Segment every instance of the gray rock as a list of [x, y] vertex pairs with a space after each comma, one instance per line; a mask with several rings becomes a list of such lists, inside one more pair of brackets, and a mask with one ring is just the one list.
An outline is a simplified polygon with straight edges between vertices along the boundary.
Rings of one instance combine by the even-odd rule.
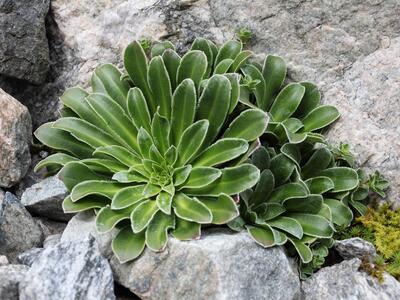
[[72, 216], [72, 214], [66, 214], [63, 212], [62, 203], [65, 198], [68, 194], [68, 191], [65, 186], [63, 182], [56, 177], [58, 176], [51, 176], [25, 190], [21, 198], [21, 202], [27, 209], [27, 210], [36, 215], [43, 216], [53, 220], [60, 221], [68, 221]]
[[352, 258], [367, 259], [372, 261], [377, 255], [374, 245], [369, 242], [357, 237], [348, 239], [335, 241], [334, 248], [343, 259], [354, 259]]
[[3, 197], [0, 193], [0, 254], [4, 254], [12, 261], [17, 255], [17, 254], [33, 247], [40, 246], [43, 239], [43, 235], [40, 228], [29, 213], [11, 193], [7, 192]]
[[[16, 93], [32, 111], [35, 127], [44, 121], [55, 118], [59, 104], [58, 98], [66, 87], [78, 84], [86, 87], [92, 70], [99, 64], [107, 62], [120, 64], [122, 50], [131, 40], [146, 37], [157, 39], [167, 38], [179, 43], [179, 50], [186, 48], [195, 37], [202, 36], [209, 37], [219, 43], [234, 36], [235, 29], [242, 27], [250, 28], [255, 35], [249, 46], [256, 52], [278, 54], [286, 58], [290, 65], [290, 76], [296, 80], [312, 80], [327, 87], [333, 82], [341, 78], [343, 74], [355, 61], [390, 43], [391, 39], [399, 35], [400, 25], [397, 21], [400, 10], [400, 5], [397, 0], [345, 1], [292, 0], [288, 1], [272, 0], [196, 0], [167, 0], [163, 1], [151, 0], [82, 1], [53, 0], [48, 25], [49, 42], [52, 58], [49, 81], [39, 88], [31, 87], [21, 90], [17, 84], [10, 88], [10, 93]], [[118, 39], [114, 38], [118, 32]]]
[[23, 265], [8, 265], [4, 266], [0, 266], [0, 300], [17, 300], [19, 295], [18, 291], [19, 283], [25, 276], [29, 268]]
[[30, 1], [30, 5], [26, 5], [26, 1], [17, 0], [11, 1], [0, 1], [0, 73], [12, 77], [25, 80], [37, 84], [44, 82], [49, 66], [49, 52], [45, 26], [45, 17], [48, 11], [50, 2], [49, 0], [34, 0]]
[[147, 249], [139, 258], [131, 263], [122, 264], [122, 266], [114, 256], [110, 261], [116, 281], [128, 288], [142, 299], [205, 299], [296, 299], [300, 294], [300, 284], [297, 272], [281, 247], [265, 249], [256, 244], [245, 232], [235, 233], [225, 230], [211, 230], [206, 232], [200, 240], [182, 242], [170, 237], [166, 250], [160, 253], [155, 253]]
[[42, 248], [32, 248], [22, 253], [17, 256], [17, 262], [23, 265], [32, 266], [33, 262], [40, 256], [44, 249]]
[[389, 300], [400, 299], [400, 282], [388, 274], [384, 273], [384, 283], [379, 283], [377, 279], [360, 270], [361, 260], [355, 258], [330, 267], [326, 267], [322, 269], [303, 282], [302, 286], [304, 299], [311, 300], [329, 299], [344, 300], [356, 300], [360, 299], [367, 300]]
[[4, 266], [9, 264], [9, 262], [6, 256], [4, 255], [0, 255], [0, 266]]
[[67, 225], [66, 223], [53, 221], [43, 217], [34, 217], [35, 220], [42, 230], [43, 231], [44, 239], [51, 235], [57, 234], [61, 234], [63, 232]]
[[31, 161], [29, 148], [31, 141], [31, 134], [32, 128], [30, 115], [26, 107], [19, 102], [0, 88], [0, 174], [0, 187], [10, 187], [17, 183], [26, 173], [29, 167]]
[[326, 102], [337, 105], [342, 115], [340, 119], [328, 133], [329, 139], [333, 141], [347, 141], [352, 145], [359, 158], [360, 162], [366, 162], [364, 166], [371, 171], [379, 169], [381, 173], [391, 181], [391, 190], [388, 195], [388, 199], [400, 208], [400, 178], [399, 174], [400, 164], [400, 132], [398, 128], [398, 121], [400, 117], [400, 37], [391, 40], [387, 47], [379, 50], [355, 63], [345, 74], [342, 80], [335, 82], [325, 93]]
[[95, 227], [95, 216], [93, 212], [83, 212], [77, 214], [69, 221], [67, 226], [64, 231], [61, 238], [61, 242], [65, 242], [78, 241], [86, 239], [90, 236], [95, 237], [97, 243], [100, 251], [102, 255], [108, 258], [112, 256], [112, 250], [110, 246], [113, 237], [116, 233], [115, 229], [109, 233], [103, 234], [98, 233]]
[[108, 300], [115, 299], [114, 293], [112, 272], [106, 259], [100, 253], [96, 244], [95, 239], [92, 237], [81, 241], [60, 243], [53, 247], [46, 248], [42, 253], [39, 258], [35, 260], [19, 287], [20, 297], [21, 300], [35, 299], [36, 300], [70, 299], [83, 300]]
[[55, 234], [54, 235], [50, 235], [47, 237], [46, 238], [43, 243], [43, 247], [46, 248], [54, 246], [60, 242], [62, 234]]

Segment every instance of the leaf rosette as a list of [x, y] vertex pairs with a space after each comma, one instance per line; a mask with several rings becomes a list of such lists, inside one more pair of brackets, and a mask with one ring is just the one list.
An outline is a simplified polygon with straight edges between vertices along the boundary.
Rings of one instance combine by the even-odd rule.
[[95, 209], [97, 230], [103, 234], [116, 228], [117, 232], [112, 242], [113, 251], [122, 263], [137, 258], [146, 246], [154, 251], [161, 251], [165, 248], [169, 233], [181, 240], [200, 238], [201, 224], [224, 224], [239, 216], [239, 211], [233, 197], [257, 184], [260, 172], [255, 166], [244, 162], [254, 148], [249, 146], [249, 142], [256, 143], [259, 136], [264, 133], [268, 123], [268, 115], [259, 109], [235, 110], [239, 97], [239, 77], [223, 68], [216, 69], [229, 53], [224, 47], [218, 50], [210, 41], [198, 39], [187, 53], [181, 57], [174, 51], [172, 44], [168, 42], [157, 44], [151, 51], [152, 57], [150, 62], [139, 42], [133, 42], [126, 48], [124, 56], [125, 75], [110, 63], [100, 66], [93, 73], [90, 92], [78, 87], [67, 89], [61, 97], [63, 106], [60, 119], [43, 125], [34, 134], [44, 144], [58, 151], [39, 163], [35, 169], [47, 168], [49, 172], [57, 172], [71, 194], [63, 201], [64, 212], [72, 213]]

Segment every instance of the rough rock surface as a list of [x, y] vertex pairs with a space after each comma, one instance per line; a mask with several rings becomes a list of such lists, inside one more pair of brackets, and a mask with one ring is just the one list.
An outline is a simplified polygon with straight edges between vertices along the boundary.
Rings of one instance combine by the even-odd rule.
[[43, 232], [44, 239], [51, 235], [57, 234], [61, 234], [64, 230], [67, 224], [66, 223], [58, 222], [53, 221], [43, 217], [36, 217], [34, 218], [37, 224], [39, 225]]
[[95, 237], [97, 243], [100, 251], [102, 255], [108, 258], [112, 256], [112, 250], [110, 246], [113, 236], [117, 232], [113, 231], [105, 234], [98, 234], [95, 225], [95, 215], [91, 212], [83, 212], [77, 214], [69, 221], [67, 226], [64, 231], [61, 238], [61, 242], [66, 242], [77, 241], [86, 239], [90, 236]]
[[26, 107], [19, 102], [0, 88], [0, 173], [0, 187], [11, 187], [23, 177], [27, 171], [31, 162], [29, 148], [31, 140], [31, 134], [32, 128], [30, 115]]
[[25, 276], [29, 268], [23, 265], [8, 265], [4, 266], [0, 266], [0, 300], [14, 300], [19, 299], [18, 296], [19, 295], [18, 291], [19, 283]]
[[392, 187], [387, 199], [400, 206], [400, 178], [398, 174], [400, 167], [400, 133], [399, 129], [400, 109], [400, 38], [391, 39], [389, 46], [378, 51], [355, 63], [345, 74], [343, 79], [333, 84], [330, 89], [325, 92], [326, 101], [338, 106], [342, 114], [341, 118], [328, 133], [330, 140], [335, 141], [348, 141], [353, 147], [361, 162], [366, 162], [365, 166], [371, 170], [379, 169], [381, 173], [391, 181]]
[[17, 256], [17, 262], [21, 264], [26, 265], [30, 267], [36, 259], [40, 256], [44, 249], [42, 248], [32, 248], [22, 253]]
[[46, 37], [45, 18], [49, 9], [50, 0], [33, 0], [28, 3], [31, 5], [26, 5], [26, 1], [19, 0], [7, 1], [0, 1], [0, 74], [21, 79], [37, 84], [44, 82], [49, 66], [49, 51], [48, 42]]
[[142, 299], [159, 299], [161, 295], [165, 299], [216, 299], [220, 300], [229, 299], [298, 299], [300, 288], [300, 284], [297, 272], [291, 261], [280, 247], [265, 249], [256, 244], [245, 232], [238, 233], [222, 230], [204, 231], [204, 234], [200, 240], [184, 242], [171, 238], [165, 251], [160, 253], [155, 253], [147, 249], [141, 257], [131, 263], [121, 265], [114, 256], [111, 260], [111, 265], [116, 279], [119, 283], [128, 288]]
[[55, 235], [51, 235], [47, 236], [43, 243], [43, 247], [46, 248], [54, 246], [60, 242], [61, 238], [62, 235], [60, 234], [53, 234]]
[[377, 256], [377, 253], [374, 246], [369, 242], [357, 237], [348, 239], [335, 241], [334, 248], [343, 259], [351, 259], [356, 258], [363, 259], [367, 259], [371, 261]]
[[94, 238], [92, 237], [82, 241], [61, 243], [53, 247], [46, 248], [38, 258], [34, 262], [19, 287], [20, 295], [20, 300], [34, 299], [38, 300], [59, 299], [98, 300], [110, 300], [115, 299], [114, 293], [112, 272], [107, 261], [100, 253]]
[[323, 268], [310, 278], [303, 282], [302, 286], [304, 299], [311, 300], [330, 299], [347, 300], [351, 299], [376, 300], [389, 300], [400, 299], [400, 283], [393, 277], [386, 273], [384, 275], [384, 283], [379, 283], [377, 279], [360, 270], [361, 260], [355, 258], [330, 267]]
[[13, 194], [7, 192], [4, 196], [0, 194], [0, 254], [5, 254], [11, 261], [15, 258], [17, 254], [33, 247], [38, 246], [42, 243], [43, 235], [40, 228], [31, 216], [15, 197]]
[[72, 216], [72, 214], [64, 214], [62, 207], [62, 203], [65, 198], [68, 194], [68, 192], [63, 182], [56, 177], [58, 176], [51, 176], [25, 190], [21, 198], [21, 202], [27, 209], [27, 210], [36, 215], [44, 216], [50, 219], [60, 221], [68, 221]]
[[6, 256], [4, 255], [0, 255], [0, 266], [8, 265], [9, 263], [9, 262]]

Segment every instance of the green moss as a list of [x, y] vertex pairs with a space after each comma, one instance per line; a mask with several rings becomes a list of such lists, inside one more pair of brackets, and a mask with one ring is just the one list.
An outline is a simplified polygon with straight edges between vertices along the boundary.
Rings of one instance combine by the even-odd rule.
[[[366, 214], [356, 219], [352, 226], [344, 230], [340, 230], [336, 237], [338, 239], [344, 239], [354, 237], [360, 237], [374, 244], [380, 257], [375, 260], [375, 266], [381, 266], [394, 277], [400, 280], [400, 210], [392, 210], [388, 204], [386, 204], [376, 209], [369, 208]], [[366, 270], [369, 267], [364, 266]], [[376, 270], [373, 270], [373, 276]]]

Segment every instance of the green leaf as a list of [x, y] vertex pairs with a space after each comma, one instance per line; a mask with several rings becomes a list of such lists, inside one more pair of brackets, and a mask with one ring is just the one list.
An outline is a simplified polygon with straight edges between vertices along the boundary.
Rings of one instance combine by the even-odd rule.
[[126, 49], [124, 55], [124, 65], [130, 77], [134, 83], [143, 93], [145, 97], [149, 107], [151, 113], [155, 113], [157, 105], [151, 93], [148, 83], [147, 78], [148, 70], [147, 59], [144, 51], [140, 44], [136, 41], [133, 41]]
[[202, 188], [184, 189], [182, 191], [190, 195], [213, 196], [217, 196], [223, 193], [229, 195], [237, 194], [255, 185], [259, 179], [260, 172], [255, 166], [248, 164], [243, 164], [235, 167], [226, 168], [222, 169], [222, 174], [217, 180], [210, 184]]
[[196, 38], [192, 44], [191, 49], [192, 50], [199, 50], [204, 52], [207, 58], [207, 62], [208, 62], [207, 66], [207, 70], [204, 77], [208, 78], [211, 73], [211, 71], [213, 64], [214, 58], [213, 52], [210, 46], [210, 45], [206, 39], [198, 37], [199, 38]]
[[212, 215], [210, 210], [201, 202], [198, 199], [189, 197], [183, 193], [177, 193], [173, 198], [173, 202], [172, 204], [174, 208], [175, 214], [180, 218], [185, 220], [202, 224], [209, 224], [212, 220]]
[[351, 190], [357, 187], [359, 183], [358, 175], [356, 171], [353, 169], [345, 167], [334, 167], [322, 171], [319, 175], [324, 176], [329, 178], [333, 181], [334, 185], [332, 192], [341, 192]]
[[60, 99], [64, 106], [69, 108], [81, 118], [87, 121], [100, 128], [105, 129], [106, 124], [102, 120], [93, 110], [89, 105], [85, 98], [89, 95], [84, 89], [78, 87], [74, 87], [72, 88], [68, 88], [63, 94]]
[[335, 106], [324, 105], [323, 106], [319, 106], [311, 111], [302, 121], [304, 125], [302, 131], [309, 132], [323, 128], [327, 126], [332, 123], [339, 118], [340, 114]]
[[155, 44], [153, 46], [151, 50], [151, 56], [154, 57], [161, 55], [165, 52], [164, 51], [168, 49], [175, 50], [175, 46], [169, 41], [161, 41], [163, 42], [158, 42]]
[[270, 109], [270, 114], [272, 115], [273, 121], [277, 122], [281, 122], [289, 118], [296, 110], [300, 103], [303, 96], [305, 92], [305, 87], [297, 83], [292, 83], [283, 88], [276, 98]]
[[112, 199], [111, 208], [111, 209], [116, 210], [125, 208], [137, 203], [138, 202], [144, 199], [143, 193], [145, 186], [144, 184], [141, 185], [131, 186], [120, 189], [117, 193], [115, 193]]
[[190, 172], [189, 176], [185, 182], [182, 188], [200, 188], [206, 186], [211, 183], [213, 182], [222, 175], [222, 172], [218, 169], [210, 167], [194, 167]]
[[145, 232], [137, 233], [138, 234], [133, 233], [131, 227], [127, 226], [118, 233], [112, 242], [112, 249], [121, 264], [125, 263], [134, 259], [138, 257], [143, 251], [145, 247]]
[[317, 107], [320, 102], [321, 96], [317, 86], [315, 84], [308, 82], [300, 82], [301, 85], [305, 87], [305, 93], [301, 102], [296, 111], [294, 115], [298, 117], [303, 117], [313, 110], [313, 109]]
[[256, 206], [266, 201], [274, 189], [275, 183], [274, 177], [272, 173], [269, 169], [264, 169], [261, 173], [259, 182], [254, 190], [254, 192], [251, 198], [250, 204], [254, 206]]
[[268, 55], [265, 60], [262, 71], [263, 77], [265, 81], [266, 85], [265, 99], [260, 107], [262, 109], [265, 111], [269, 110], [276, 96], [279, 92], [285, 79], [287, 70], [285, 61], [281, 57], [272, 55]]
[[56, 153], [49, 156], [42, 160], [35, 166], [34, 171], [34, 172], [38, 172], [41, 169], [45, 167], [51, 167], [55, 166], [57, 167], [61, 167], [63, 166], [69, 162], [74, 161], [78, 161], [78, 159], [67, 154], [61, 153]]
[[104, 180], [105, 178], [101, 176], [96, 174], [87, 166], [80, 162], [69, 162], [59, 171], [58, 177], [62, 180], [66, 187], [68, 191], [71, 191], [75, 186], [81, 182], [88, 180]]
[[253, 141], [264, 133], [267, 127], [269, 116], [260, 109], [249, 109], [244, 111], [237, 117], [233, 120], [224, 134], [224, 138], [239, 138], [244, 139], [248, 141]]
[[159, 114], [170, 120], [171, 111], [172, 91], [170, 82], [169, 75], [165, 66], [163, 60], [160, 56], [156, 56], [150, 61], [148, 73], [148, 80], [151, 92], [156, 100], [159, 107]]
[[78, 140], [69, 133], [63, 130], [52, 127], [53, 123], [45, 123], [36, 130], [34, 134], [39, 141], [45, 145], [54, 149], [61, 150], [68, 152], [77, 157], [82, 158], [91, 157], [94, 149], [85, 143]]
[[71, 194], [71, 200], [75, 202], [80, 199], [89, 195], [100, 195], [112, 199], [117, 192], [121, 189], [125, 187], [124, 185], [112, 181], [98, 180], [88, 180], [79, 183], [72, 189]]
[[172, 147], [171, 145], [167, 151], [166, 151], [165, 155], [165, 159], [168, 165], [174, 165], [177, 159], [177, 154], [176, 147], [172, 145]]
[[153, 141], [151, 136], [143, 127], [141, 128], [140, 128], [137, 136], [138, 144], [142, 157], [147, 158], [149, 158], [149, 153], [150, 149], [153, 144]]
[[213, 75], [208, 81], [206, 86], [199, 100], [199, 106], [197, 112], [197, 119], [207, 119], [209, 122], [209, 126], [204, 146], [208, 146], [215, 138], [218, 134], [225, 120], [230, 106], [231, 86], [230, 81], [225, 76], [219, 75]]
[[142, 194], [145, 198], [149, 198], [156, 195], [160, 192], [161, 192], [161, 187], [155, 184], [149, 183], [145, 186], [145, 188]]
[[248, 142], [242, 139], [230, 138], [222, 138], [210, 146], [201, 153], [196, 159], [193, 163], [194, 166], [214, 166], [222, 163], [227, 162], [239, 156], [244, 153], [248, 150]]
[[92, 209], [97, 208], [101, 208], [105, 206], [110, 203], [109, 199], [103, 197], [95, 196], [89, 196], [79, 200], [80, 201], [74, 202], [71, 200], [70, 196], [67, 196], [64, 200], [62, 204], [63, 209], [64, 213], [75, 213]]
[[330, 178], [321, 176], [317, 177], [311, 178], [305, 181], [309, 189], [311, 194], [322, 194], [334, 188], [334, 184], [332, 180]]
[[228, 73], [223, 75], [226, 77], [227, 77], [230, 82], [231, 86], [231, 95], [230, 104], [228, 112], [229, 114], [232, 113], [236, 106], [239, 100], [240, 96], [240, 75], [235, 73]]
[[207, 58], [204, 52], [197, 50], [193, 50], [186, 53], [182, 58], [179, 66], [177, 72], [177, 84], [180, 84], [184, 79], [188, 78], [192, 79], [195, 85], [196, 89], [197, 89], [207, 69]]
[[93, 153], [93, 155], [100, 154], [104, 154], [110, 156], [114, 158], [123, 164], [129, 167], [133, 165], [140, 164], [141, 160], [133, 153], [127, 149], [121, 146], [113, 145], [109, 146], [105, 146], [96, 148], [96, 149]]
[[353, 213], [351, 209], [342, 202], [338, 200], [332, 199], [324, 199], [324, 203], [329, 206], [330, 209], [332, 213], [332, 220], [334, 224], [345, 227], [349, 226], [351, 222], [353, 219]]
[[93, 109], [99, 116], [107, 125], [108, 130], [114, 138], [118, 139], [122, 143], [134, 150], [138, 150], [137, 139], [137, 130], [133, 125], [131, 121], [126, 115], [123, 110], [118, 104], [108, 97], [101, 94], [92, 94], [87, 97], [87, 101]]
[[266, 83], [261, 72], [253, 65], [248, 64], [241, 69], [243, 73], [247, 76], [251, 77], [252, 80], [257, 80], [261, 81], [255, 86], [254, 94], [256, 98], [257, 107], [260, 108], [265, 107], [265, 102], [264, 104], [265, 99], [266, 87]]
[[220, 63], [216, 66], [214, 70], [214, 74], [222, 74], [227, 73], [231, 66], [233, 62], [233, 59], [228, 58], [218, 62]]
[[151, 120], [150, 113], [146, 101], [142, 92], [139, 88], [136, 87], [129, 89], [127, 103], [128, 107], [128, 110], [133, 122], [138, 130], [142, 127], [149, 131], [151, 130], [150, 126]]
[[191, 165], [187, 165], [175, 169], [174, 172], [173, 177], [174, 185], [178, 186], [184, 183], [187, 179], [192, 169], [192, 167]]
[[275, 241], [274, 236], [272, 230], [268, 227], [267, 226], [262, 228], [260, 227], [251, 226], [247, 225], [246, 228], [251, 237], [260, 245], [266, 248], [271, 247], [275, 245]]
[[301, 198], [293, 198], [287, 199], [283, 201], [283, 204], [287, 211], [292, 212], [305, 212], [313, 214], [316, 214], [321, 210], [323, 202], [323, 199], [321, 195], [311, 194], [313, 195], [308, 195], [307, 197]]
[[275, 180], [276, 186], [280, 185], [286, 182], [290, 177], [294, 170], [295, 166], [291, 159], [287, 158], [284, 154], [280, 153], [271, 160], [270, 169], [274, 176]]
[[318, 175], [320, 172], [328, 167], [333, 159], [333, 156], [330, 151], [326, 148], [318, 148], [312, 155], [305, 165], [301, 168], [302, 177], [305, 179]]
[[175, 89], [177, 85], [176, 79], [177, 77], [177, 71], [180, 64], [181, 59], [179, 55], [174, 51], [170, 49], [166, 49], [168, 50], [165, 50], [162, 56], [164, 63], [169, 75], [172, 90], [176, 90]]
[[229, 196], [225, 194], [221, 194], [216, 198], [206, 197], [200, 199], [203, 204], [210, 210], [212, 215], [212, 219], [211, 223], [216, 224], [225, 224], [239, 216], [239, 211], [237, 206], [234, 200]]
[[296, 144], [285, 143], [281, 148], [281, 153], [282, 153], [294, 163], [295, 163], [298, 168], [300, 168], [301, 158], [301, 151], [300, 147]]
[[171, 140], [172, 144], [177, 145], [184, 131], [193, 123], [195, 115], [196, 107], [196, 99], [197, 99], [195, 86], [193, 81], [190, 79], [184, 79], [179, 85], [175, 91], [173, 96], [172, 103], [171, 126]]
[[209, 124], [208, 120], [200, 120], [191, 125], [184, 131], [177, 147], [178, 157], [177, 166], [182, 166], [189, 162], [196, 154], [200, 148], [207, 134], [208, 128], [209, 128]]
[[201, 230], [201, 225], [198, 223], [187, 221], [183, 219], [177, 218], [176, 219], [176, 223], [175, 228], [171, 233], [176, 239], [181, 240], [192, 240], [200, 238]]
[[129, 219], [129, 217], [133, 207], [129, 207], [124, 209], [118, 210], [113, 210], [108, 206], [101, 208], [96, 217], [96, 228], [99, 233], [105, 233], [111, 231], [117, 224], [123, 220], [128, 219]]
[[303, 230], [300, 224], [297, 220], [287, 217], [281, 216], [279, 217], [268, 221], [268, 225], [277, 228], [286, 232], [296, 237], [297, 238], [301, 239], [303, 235]]
[[168, 230], [175, 228], [175, 220], [173, 215], [165, 215], [162, 211], [158, 211], [148, 226], [145, 234], [146, 238], [146, 244], [151, 250], [156, 251], [163, 251], [167, 243], [168, 237]]
[[170, 146], [169, 138], [170, 130], [170, 125], [168, 119], [159, 115], [158, 111], [153, 117], [152, 126], [151, 130], [155, 145], [160, 152], [162, 154], [163, 154], [167, 151]]
[[117, 181], [121, 183], [144, 183], [148, 182], [148, 180], [147, 176], [133, 170], [128, 170], [130, 171], [123, 171], [116, 173], [112, 176], [112, 179]]
[[315, 237], [322, 238], [328, 238], [332, 237], [334, 231], [330, 224], [328, 220], [321, 216], [317, 215], [310, 214], [304, 213], [288, 213], [287, 216], [293, 218], [299, 222], [303, 229], [304, 234]]
[[120, 143], [118, 142], [108, 134], [86, 121], [78, 118], [73, 118], [69, 117], [59, 119], [53, 123], [53, 127], [59, 129], [67, 131], [71, 133], [74, 137], [83, 142], [94, 148], [102, 146], [113, 145], [119, 145]]
[[268, 200], [271, 203], [281, 203], [286, 200], [288, 199], [295, 198], [301, 198], [306, 197], [308, 193], [304, 186], [299, 183], [288, 183], [275, 188], [270, 197]]
[[253, 52], [248, 50], [244, 50], [238, 54], [231, 65], [230, 70], [232, 72], [238, 72], [242, 66], [246, 63], [249, 58], [255, 54]]
[[80, 161], [89, 167], [89, 168], [95, 172], [113, 174], [113, 173], [122, 171], [127, 170], [128, 167], [118, 162], [113, 159], [109, 159], [103, 158], [105, 159], [95, 158], [87, 158], [89, 159], [84, 159]]
[[268, 151], [265, 147], [261, 146], [255, 150], [252, 156], [252, 163], [261, 171], [265, 170], [270, 168], [270, 155]]
[[288, 238], [288, 240], [292, 243], [295, 248], [301, 259], [302, 263], [308, 263], [312, 261], [313, 256], [312, 252], [308, 246], [299, 240], [292, 238]]
[[134, 233], [137, 233], [141, 231], [147, 227], [157, 212], [158, 208], [155, 200], [146, 200], [142, 202], [132, 211], [132, 212], [130, 216], [131, 221], [132, 229]]
[[93, 91], [95, 93], [99, 93], [107, 95], [117, 103], [118, 103], [123, 110], [127, 112], [127, 94], [130, 87], [128, 83], [120, 78], [122, 74], [116, 67], [111, 64], [105, 64], [96, 68], [92, 76], [91, 82]]
[[169, 215], [171, 214], [172, 197], [169, 193], [162, 191], [157, 195], [156, 201], [158, 208], [166, 214]]
[[234, 40], [229, 40], [231, 41], [226, 42], [220, 49], [216, 57], [214, 64], [216, 66], [222, 61], [225, 59], [235, 59], [237, 55], [241, 52], [242, 48], [242, 43], [238, 41]]

